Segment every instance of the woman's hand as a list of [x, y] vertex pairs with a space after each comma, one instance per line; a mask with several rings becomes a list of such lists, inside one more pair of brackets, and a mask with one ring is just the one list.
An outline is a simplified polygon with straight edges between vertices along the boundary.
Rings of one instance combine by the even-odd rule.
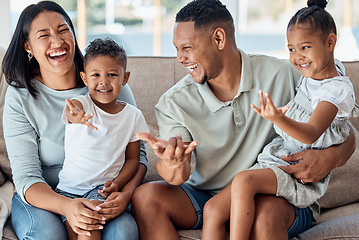
[[129, 204], [130, 204], [132, 196], [129, 192], [112, 192], [107, 198], [105, 202], [97, 206], [101, 208], [98, 212], [108, 220], [116, 217], [123, 213]]
[[80, 198], [75, 199], [70, 199], [67, 204], [64, 208], [65, 212], [64, 216], [65, 216], [68, 222], [75, 233], [89, 236], [91, 235], [90, 231], [103, 229], [103, 223], [105, 225], [106, 217], [99, 213], [102, 207], [97, 206], [88, 199]]

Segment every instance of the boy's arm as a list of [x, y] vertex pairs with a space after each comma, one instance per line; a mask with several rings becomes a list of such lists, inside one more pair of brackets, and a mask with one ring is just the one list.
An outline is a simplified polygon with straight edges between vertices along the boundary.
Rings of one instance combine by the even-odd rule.
[[[142, 182], [146, 172], [146, 166], [143, 164], [138, 164], [140, 155], [139, 151], [140, 141], [136, 141], [131, 144], [131, 147], [127, 146], [126, 155], [127, 157], [127, 151], [132, 150], [131, 152], [138, 152], [138, 158], [131, 154], [132, 157], [126, 158], [125, 164], [119, 174], [114, 181], [118, 182], [121, 187], [118, 192], [114, 192], [104, 195], [100, 192], [103, 197], [107, 197], [106, 201], [98, 206], [102, 209], [98, 212], [104, 215], [107, 219], [111, 219], [121, 214], [126, 208], [130, 204], [132, 197], [134, 191]], [[128, 176], [132, 174], [125, 174], [132, 170], [126, 170], [123, 168], [128, 164], [130, 168], [134, 161], [130, 162], [133, 160], [137, 160], [136, 168], [137, 170], [130, 176]], [[133, 150], [136, 148], [138, 150]]]
[[125, 162], [120, 172], [116, 178], [112, 181], [118, 186], [118, 190], [121, 190], [134, 176], [138, 169], [139, 164], [140, 152], [140, 141], [134, 141], [136, 142], [131, 142], [127, 145], [125, 155]]
[[89, 114], [90, 115], [85, 116], [85, 111], [83, 110], [83, 106], [81, 102], [77, 100], [73, 99], [72, 100], [68, 99], [65, 99], [66, 103], [67, 103], [65, 107], [64, 112], [69, 123], [79, 124], [83, 124], [86, 125], [91, 128], [97, 130], [97, 128], [90, 123], [89, 122], [88, 120], [93, 117], [93, 113]]

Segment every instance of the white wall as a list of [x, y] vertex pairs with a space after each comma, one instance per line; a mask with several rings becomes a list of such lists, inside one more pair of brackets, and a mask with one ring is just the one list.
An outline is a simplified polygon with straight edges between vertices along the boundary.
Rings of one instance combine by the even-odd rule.
[[0, 41], [0, 47], [7, 48], [11, 38], [10, 21], [10, 0], [0, 0], [1, 4], [0, 11], [0, 34], [1, 32]]

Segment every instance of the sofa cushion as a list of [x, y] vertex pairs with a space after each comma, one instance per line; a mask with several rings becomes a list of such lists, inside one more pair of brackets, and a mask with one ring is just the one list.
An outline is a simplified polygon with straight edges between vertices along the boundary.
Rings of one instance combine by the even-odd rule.
[[290, 240], [327, 240], [331, 239], [332, 240], [355, 239], [359, 239], [359, 228], [358, 224], [359, 220], [359, 215], [349, 215], [351, 216], [346, 216], [339, 218], [334, 219], [315, 226], [304, 232], [296, 237]]
[[352, 127], [355, 134], [356, 142], [356, 150], [346, 164], [333, 170], [332, 173], [329, 184], [328, 189], [324, 195], [319, 201], [321, 208], [331, 208], [345, 205], [346, 204], [355, 202], [359, 201], [359, 186], [358, 182], [359, 164], [359, 134], [358, 130]]
[[[1, 73], [0, 78], [0, 127], [1, 125], [0, 132], [0, 185], [1, 185], [8, 179], [12, 180], [10, 164], [8, 159], [3, 135], [2, 122], [2, 114], [3, 110], [4, 98], [7, 86], [7, 84]], [[4, 50], [0, 48], [0, 59], [2, 63], [2, 61], [4, 54]]]

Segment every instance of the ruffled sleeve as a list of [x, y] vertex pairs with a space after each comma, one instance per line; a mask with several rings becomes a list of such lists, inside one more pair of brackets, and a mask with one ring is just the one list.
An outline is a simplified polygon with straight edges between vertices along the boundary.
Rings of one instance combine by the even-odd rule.
[[348, 77], [340, 76], [341, 77], [325, 80], [323, 81], [321, 85], [317, 90], [315, 94], [313, 94], [312, 101], [312, 107], [314, 110], [318, 103], [322, 101], [326, 101], [331, 103], [337, 107], [338, 109], [337, 117], [350, 117], [352, 114], [354, 109], [357, 107], [355, 103], [355, 97], [353, 87]]

